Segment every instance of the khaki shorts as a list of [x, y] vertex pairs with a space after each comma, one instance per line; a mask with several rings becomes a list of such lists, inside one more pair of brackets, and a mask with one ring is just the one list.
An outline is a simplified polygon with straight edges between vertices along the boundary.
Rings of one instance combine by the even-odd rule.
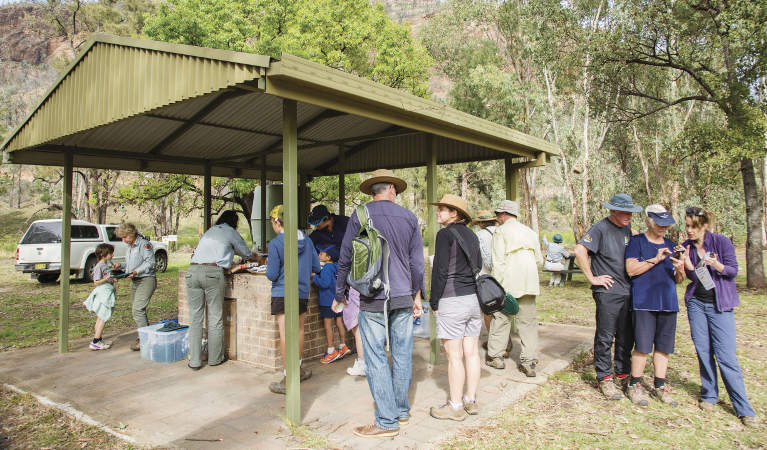
[[437, 338], [459, 340], [465, 337], [479, 337], [483, 321], [481, 312], [476, 294], [443, 298], [439, 300], [439, 307], [436, 325]]

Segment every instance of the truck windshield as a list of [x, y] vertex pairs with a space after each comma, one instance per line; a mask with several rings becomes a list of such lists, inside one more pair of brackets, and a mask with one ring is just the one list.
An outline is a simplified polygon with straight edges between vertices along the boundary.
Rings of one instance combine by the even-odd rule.
[[20, 243], [21, 244], [38, 244], [61, 243], [61, 222], [43, 222], [41, 223], [36, 223], [32, 224]]

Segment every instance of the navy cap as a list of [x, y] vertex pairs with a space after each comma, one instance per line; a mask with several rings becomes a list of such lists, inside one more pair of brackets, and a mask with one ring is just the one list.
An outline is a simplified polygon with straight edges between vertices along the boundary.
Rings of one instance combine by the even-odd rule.
[[329, 245], [328, 245], [323, 248], [317, 248], [317, 250], [323, 252], [327, 253], [330, 258], [333, 262], [337, 262], [340, 256], [340, 251], [337, 246], [331, 244]]
[[658, 212], [660, 213], [652, 212], [647, 212], [648, 217], [652, 218], [658, 226], [668, 226], [673, 225], [676, 223], [674, 219], [668, 211], [663, 212]]
[[325, 205], [316, 205], [312, 210], [309, 216], [307, 221], [309, 225], [314, 226], [318, 225], [330, 215], [329, 211]]

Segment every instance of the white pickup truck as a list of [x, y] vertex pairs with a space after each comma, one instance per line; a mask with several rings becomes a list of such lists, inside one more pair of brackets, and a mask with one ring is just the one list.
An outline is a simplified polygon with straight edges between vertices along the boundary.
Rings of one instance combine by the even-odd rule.
[[[51, 283], [58, 279], [61, 269], [61, 219], [36, 220], [28, 228], [17, 247], [15, 266], [16, 270], [29, 274], [41, 283]], [[128, 247], [115, 233], [117, 225], [96, 224], [79, 220], [72, 220], [71, 239], [70, 273], [86, 281], [91, 281], [93, 268], [97, 262], [94, 252], [98, 244], [109, 243], [115, 247], [113, 262], [124, 262]], [[163, 272], [167, 269], [168, 255], [167, 245], [161, 242], [151, 241], [155, 252], [156, 272]]]

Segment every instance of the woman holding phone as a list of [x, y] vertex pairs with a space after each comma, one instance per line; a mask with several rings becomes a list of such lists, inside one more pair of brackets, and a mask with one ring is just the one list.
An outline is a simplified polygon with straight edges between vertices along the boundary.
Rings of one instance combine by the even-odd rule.
[[748, 400], [741, 370], [736, 353], [736, 329], [733, 309], [740, 304], [735, 282], [738, 266], [734, 246], [726, 236], [710, 232], [710, 215], [701, 208], [691, 207], [686, 210], [685, 228], [688, 239], [682, 244], [687, 250], [684, 259], [686, 275], [691, 281], [686, 288], [685, 297], [692, 338], [698, 357], [701, 382], [699, 406], [704, 410], [714, 409], [718, 401], [717, 365], [735, 411], [744, 425], [748, 427], [757, 427], [754, 410]]

